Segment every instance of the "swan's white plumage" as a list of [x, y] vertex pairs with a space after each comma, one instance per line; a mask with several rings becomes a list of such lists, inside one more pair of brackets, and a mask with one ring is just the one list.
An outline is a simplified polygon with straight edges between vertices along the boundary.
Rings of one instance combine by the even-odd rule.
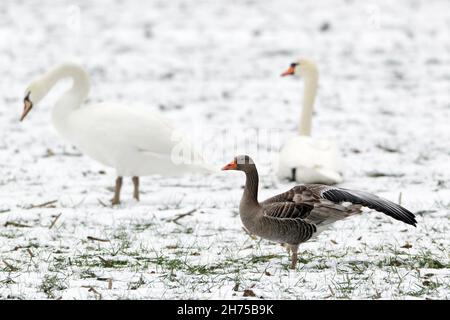
[[295, 169], [295, 181], [305, 183], [315, 183], [332, 184], [342, 182], [342, 177], [340, 173], [342, 170], [342, 164], [339, 158], [338, 148], [332, 141], [321, 139], [315, 139], [308, 136], [296, 136], [289, 139], [284, 145], [279, 156], [278, 170], [277, 170], [279, 178], [287, 177], [292, 179], [293, 169]]
[[[119, 176], [141, 176], [154, 174], [173, 175], [187, 172], [208, 172], [209, 168], [203, 163], [201, 158], [188, 141], [180, 139], [181, 134], [167, 120], [157, 113], [140, 106], [125, 106], [113, 104], [102, 103], [81, 108], [75, 111], [69, 116], [67, 128], [59, 129], [60, 133], [77, 146], [85, 153], [102, 164], [115, 168]], [[198, 163], [174, 163], [177, 149], [182, 149], [189, 160], [196, 160]]]
[[342, 171], [343, 167], [336, 144], [332, 141], [321, 139], [312, 138], [310, 135], [313, 110], [318, 81], [318, 71], [316, 66], [312, 61], [301, 59], [297, 63], [288, 70], [285, 74], [295, 74], [305, 77], [305, 82], [303, 106], [299, 124], [299, 135], [291, 138], [285, 143], [281, 150], [277, 166], [277, 175], [281, 178], [295, 179], [295, 181], [302, 183], [311, 183], [334, 184], [342, 182]]
[[[75, 145], [85, 154], [103, 164], [116, 169], [118, 176], [141, 176], [154, 174], [169, 175], [175, 175], [189, 172], [196, 173], [215, 172], [213, 168], [206, 164], [187, 139], [160, 114], [142, 106], [131, 106], [108, 103], [80, 106], [89, 91], [88, 76], [80, 66], [72, 64], [63, 64], [53, 69], [36, 81], [27, 89], [31, 94], [31, 99], [40, 100], [60, 78], [71, 77], [74, 81], [72, 88], [59, 99], [53, 111], [52, 120], [57, 132], [67, 140]], [[185, 157], [189, 161], [180, 161], [180, 155]]]

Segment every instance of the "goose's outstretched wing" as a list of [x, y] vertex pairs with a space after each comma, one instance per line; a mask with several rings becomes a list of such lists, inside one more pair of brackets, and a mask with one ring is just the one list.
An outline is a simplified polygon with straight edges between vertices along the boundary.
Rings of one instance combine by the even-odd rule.
[[335, 203], [350, 202], [354, 204], [358, 204], [375, 210], [383, 213], [395, 219], [411, 225], [416, 226], [417, 222], [414, 214], [405, 208], [391, 201], [384, 199], [372, 194], [360, 191], [355, 191], [346, 189], [334, 188], [328, 188], [321, 193], [322, 197]]
[[[361, 205], [383, 213], [393, 218], [408, 224], [415, 226], [417, 222], [413, 213], [401, 206], [390, 201], [369, 193], [315, 184], [296, 186], [288, 191], [268, 199], [260, 204], [265, 208], [265, 214], [269, 216], [280, 218], [299, 218], [316, 224], [333, 222], [342, 219], [359, 212]], [[351, 205], [343, 205], [343, 203], [350, 203]]]

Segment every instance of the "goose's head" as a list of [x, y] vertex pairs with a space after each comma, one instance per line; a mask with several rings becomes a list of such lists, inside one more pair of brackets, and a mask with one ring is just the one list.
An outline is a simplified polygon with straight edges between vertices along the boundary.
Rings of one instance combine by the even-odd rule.
[[253, 160], [247, 155], [239, 155], [241, 156], [236, 156], [231, 162], [223, 167], [222, 170], [233, 170], [242, 171], [246, 172], [254, 170], [256, 167]]
[[47, 91], [44, 85], [39, 81], [33, 81], [28, 87], [25, 91], [23, 112], [21, 116], [20, 121], [24, 121], [23, 120], [31, 110], [35, 104], [36, 105], [44, 97]]
[[300, 76], [307, 76], [311, 74], [317, 74], [317, 68], [316, 64], [312, 61], [307, 59], [299, 59], [298, 61], [291, 63], [289, 67], [286, 71], [281, 74], [281, 76], [295, 75]]

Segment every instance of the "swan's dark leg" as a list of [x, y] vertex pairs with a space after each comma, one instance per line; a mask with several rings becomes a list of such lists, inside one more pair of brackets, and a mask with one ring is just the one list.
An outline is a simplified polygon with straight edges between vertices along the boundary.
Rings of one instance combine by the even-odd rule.
[[138, 201], [139, 201], [139, 178], [138, 176], [134, 176], [133, 178], [132, 176], [132, 180], [134, 187], [133, 197]]
[[297, 168], [291, 168], [291, 174], [290, 181], [294, 182], [295, 180], [296, 182], [296, 174]]
[[113, 199], [111, 201], [112, 205], [115, 205], [120, 204], [120, 195], [122, 184], [123, 178], [120, 176], [116, 178], [115, 190]]
[[291, 264], [290, 269], [296, 269], [297, 262], [298, 260], [298, 245], [290, 245], [290, 249], [292, 254], [291, 259]]

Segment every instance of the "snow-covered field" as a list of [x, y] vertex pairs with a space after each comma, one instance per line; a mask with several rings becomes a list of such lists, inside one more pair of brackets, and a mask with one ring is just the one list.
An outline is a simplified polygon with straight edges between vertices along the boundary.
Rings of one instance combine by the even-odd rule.
[[[116, 299], [245, 298], [314, 299], [357, 298], [369, 299], [450, 298], [450, 5], [448, 1], [272, 1], [105, 1], [87, 2], [49, 1], [1, 1], [0, 6], [0, 200], [0, 299]], [[245, 177], [235, 172], [205, 176], [188, 176], [181, 178], [143, 177], [141, 202], [132, 201], [130, 180], [124, 187], [121, 207], [107, 206], [116, 172], [91, 160], [57, 136], [50, 122], [50, 108], [68, 84], [61, 84], [20, 124], [24, 89], [32, 79], [54, 65], [67, 60], [82, 62], [91, 76], [92, 87], [89, 102], [106, 101], [145, 105], [162, 112], [191, 137], [212, 163], [220, 167], [238, 153], [248, 153], [256, 160], [261, 176], [261, 200], [295, 185], [275, 178], [272, 162], [284, 140], [295, 134], [302, 96], [300, 79], [278, 77], [297, 57], [310, 57], [320, 65], [320, 82], [312, 135], [337, 139], [346, 165], [344, 187], [369, 191], [397, 202], [417, 213], [418, 227], [413, 228], [373, 211], [339, 223], [316, 239], [300, 246], [300, 261], [297, 271], [288, 270], [289, 257], [280, 245], [249, 237], [242, 229], [237, 209]]]

